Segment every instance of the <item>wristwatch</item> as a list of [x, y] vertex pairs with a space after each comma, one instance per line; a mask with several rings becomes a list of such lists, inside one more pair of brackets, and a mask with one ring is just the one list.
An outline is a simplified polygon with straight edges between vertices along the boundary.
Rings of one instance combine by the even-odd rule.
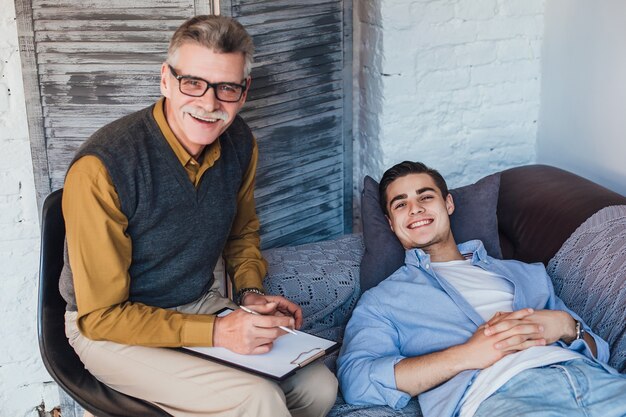
[[575, 340], [584, 339], [585, 329], [584, 331], [583, 325], [581, 322], [581, 321], [576, 320], [575, 326], [576, 330], [576, 336]]
[[244, 288], [240, 290], [239, 290], [236, 297], [236, 303], [240, 305], [245, 294], [250, 293], [255, 293], [261, 295], [265, 295], [265, 291], [261, 289], [257, 288]]

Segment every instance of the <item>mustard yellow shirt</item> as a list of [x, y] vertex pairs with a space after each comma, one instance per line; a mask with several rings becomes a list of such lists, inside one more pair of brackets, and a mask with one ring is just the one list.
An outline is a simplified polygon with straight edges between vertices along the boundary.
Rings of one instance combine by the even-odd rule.
[[[182, 346], [212, 346], [214, 316], [185, 314], [165, 309], [128, 301], [130, 276], [128, 271], [132, 260], [132, 240], [125, 232], [129, 222], [122, 212], [118, 194], [104, 165], [96, 156], [83, 156], [71, 166], [65, 180], [62, 207], [65, 220], [69, 259], [73, 275], [75, 293], [78, 310], [78, 327], [85, 336], [93, 340], [107, 340], [132, 345], [173, 347]], [[260, 251], [259, 222], [256, 214], [253, 192], [258, 153], [258, 148], [255, 141], [250, 164], [237, 197], [237, 213], [223, 254], [228, 272], [233, 281], [236, 290], [244, 288], [262, 288], [262, 280], [268, 269]], [[155, 105], [153, 113], [159, 127], [187, 173], [190, 181], [197, 187], [203, 174], [220, 156], [220, 140], [206, 147], [200, 165], [179, 143], [166, 121], [163, 109], [164, 98]]]

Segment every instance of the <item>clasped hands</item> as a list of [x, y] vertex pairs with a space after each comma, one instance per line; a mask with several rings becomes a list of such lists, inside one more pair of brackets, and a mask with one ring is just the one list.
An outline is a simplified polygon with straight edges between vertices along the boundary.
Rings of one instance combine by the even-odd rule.
[[281, 296], [262, 295], [248, 292], [242, 300], [242, 304], [260, 314], [254, 315], [238, 309], [223, 317], [216, 317], [213, 332], [213, 345], [217, 347], [223, 347], [240, 354], [260, 354], [269, 352], [277, 338], [286, 333], [277, 326], [284, 326], [290, 328], [300, 328], [302, 324], [302, 311], [298, 305]]
[[469, 363], [471, 368], [478, 369], [483, 369], [493, 364], [505, 356], [535, 346], [549, 345], [559, 340], [572, 337], [572, 331], [575, 336], [575, 321], [567, 312], [556, 310], [536, 310], [528, 308], [510, 312], [498, 312], [487, 322], [480, 326], [472, 336], [464, 345]]

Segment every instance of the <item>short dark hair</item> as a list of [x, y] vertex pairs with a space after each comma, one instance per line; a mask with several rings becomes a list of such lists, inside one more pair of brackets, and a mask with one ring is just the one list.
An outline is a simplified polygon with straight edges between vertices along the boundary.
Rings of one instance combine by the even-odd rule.
[[446, 182], [440, 173], [436, 170], [431, 168], [420, 162], [405, 161], [391, 167], [384, 173], [379, 185], [379, 199], [381, 207], [384, 213], [388, 215], [386, 191], [390, 184], [397, 179], [412, 174], [427, 174], [434, 180], [435, 184], [439, 189], [444, 199], [446, 198], [449, 192]]

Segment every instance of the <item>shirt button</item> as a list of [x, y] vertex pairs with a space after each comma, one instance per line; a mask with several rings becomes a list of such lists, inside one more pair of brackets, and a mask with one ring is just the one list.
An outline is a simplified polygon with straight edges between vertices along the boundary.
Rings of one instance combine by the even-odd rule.
[[427, 264], [425, 265], [425, 269], [429, 269], [429, 266], [431, 265]]

